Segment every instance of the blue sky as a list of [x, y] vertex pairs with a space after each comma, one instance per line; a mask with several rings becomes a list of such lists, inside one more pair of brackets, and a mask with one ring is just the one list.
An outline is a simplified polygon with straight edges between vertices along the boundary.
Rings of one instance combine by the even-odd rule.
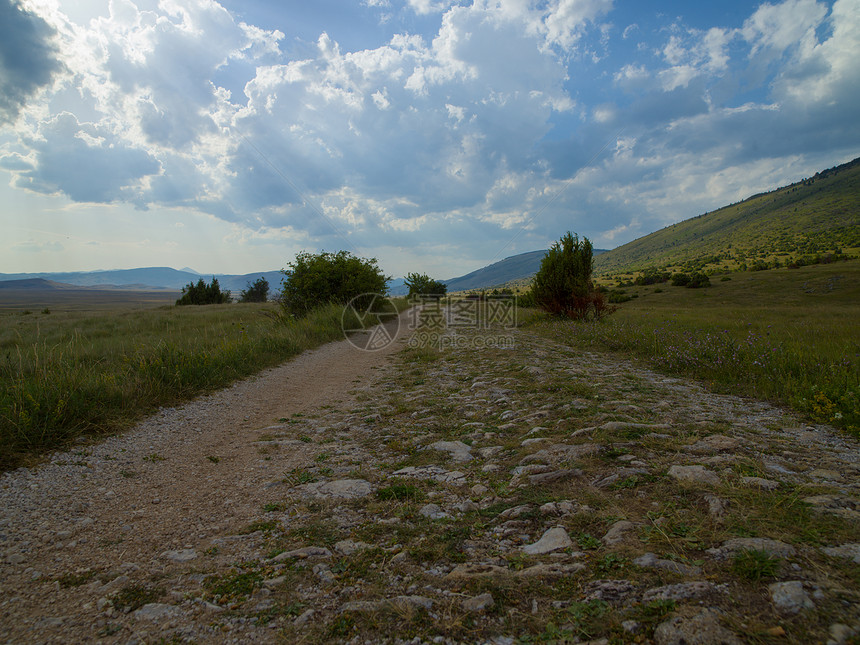
[[341, 250], [376, 258], [389, 276], [418, 270], [440, 278], [454, 277], [509, 255], [545, 247], [569, 230], [590, 238], [597, 248], [612, 248], [663, 227], [860, 156], [860, 0], [702, 3], [619, 0], [300, 0], [0, 0], [0, 273], [170, 266], [208, 272], [241, 273], [284, 268], [300, 251]]

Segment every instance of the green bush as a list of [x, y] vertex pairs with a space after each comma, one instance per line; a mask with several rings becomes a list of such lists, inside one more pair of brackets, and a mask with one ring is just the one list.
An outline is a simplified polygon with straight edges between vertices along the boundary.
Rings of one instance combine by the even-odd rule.
[[284, 270], [285, 278], [280, 298], [281, 305], [287, 314], [302, 317], [316, 307], [330, 303], [343, 305], [360, 296], [368, 294], [366, 298], [355, 304], [360, 308], [369, 306], [375, 295], [385, 295], [388, 278], [382, 274], [375, 259], [358, 258], [345, 250], [337, 253], [322, 252], [318, 254], [300, 253], [291, 265], [289, 270]]
[[698, 272], [692, 274], [688, 283], [686, 286], [688, 288], [702, 288], [711, 286], [710, 280], [708, 276], [703, 273]]
[[532, 288], [536, 304], [551, 314], [569, 317], [577, 320], [598, 319], [615, 310], [607, 305], [602, 293], [596, 290], [591, 279], [593, 267], [593, 251], [591, 242], [586, 238], [581, 239], [569, 232], [548, 250], [534, 279]]
[[672, 286], [679, 286], [684, 287], [688, 285], [690, 281], [690, 276], [685, 273], [674, 273], [671, 278], [671, 282]]
[[176, 302], [177, 306], [192, 305], [225, 304], [233, 301], [229, 290], [221, 291], [217, 278], [213, 277], [212, 282], [207, 285], [202, 278], [198, 280], [197, 284], [190, 283], [182, 289], [182, 295]]
[[421, 296], [444, 296], [447, 292], [447, 285], [431, 278], [425, 274], [410, 273], [406, 275], [405, 283], [409, 288], [408, 297]]
[[241, 292], [239, 301], [244, 303], [253, 302], [265, 302], [267, 301], [270, 288], [269, 284], [265, 277], [259, 277], [253, 284], [249, 283], [246, 289]]

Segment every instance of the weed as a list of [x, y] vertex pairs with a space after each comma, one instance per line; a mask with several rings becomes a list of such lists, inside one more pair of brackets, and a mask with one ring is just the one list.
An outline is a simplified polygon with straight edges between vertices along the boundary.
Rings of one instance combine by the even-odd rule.
[[81, 586], [87, 583], [93, 579], [96, 572], [92, 570], [82, 572], [62, 574], [57, 580], [62, 588], [68, 588]]
[[206, 457], [209, 461], [216, 464], [220, 462], [220, 457], [210, 455]]
[[125, 612], [134, 611], [147, 604], [153, 603], [160, 599], [164, 592], [162, 589], [140, 585], [128, 585], [117, 592], [111, 599], [114, 607], [119, 610]]
[[263, 511], [268, 513], [269, 512], [274, 512], [283, 511], [286, 509], [286, 505], [283, 503], [267, 503], [263, 505]]
[[600, 548], [602, 545], [601, 541], [588, 533], [581, 533], [575, 538], [580, 548], [587, 550], [594, 550]]
[[159, 455], [155, 453], [153, 453], [144, 457], [143, 456], [143, 460], [151, 463], [155, 463], [166, 460], [166, 458]]
[[331, 638], [343, 639], [355, 630], [355, 621], [353, 617], [347, 614], [342, 614], [336, 618], [329, 626], [328, 635]]
[[204, 584], [209, 594], [216, 602], [223, 603], [242, 601], [249, 596], [262, 584], [263, 578], [262, 574], [256, 571], [239, 572], [235, 570], [223, 576], [211, 576], [205, 580]]
[[739, 551], [734, 557], [731, 568], [732, 572], [741, 577], [753, 581], [758, 581], [764, 578], [773, 577], [779, 569], [780, 561], [777, 557], [771, 555], [765, 551], [753, 549]]
[[397, 484], [377, 490], [376, 495], [381, 500], [400, 500], [419, 501], [425, 497], [424, 491], [413, 485]]
[[317, 478], [312, 472], [300, 467], [296, 467], [285, 473], [284, 482], [292, 486], [315, 482]]
[[606, 575], [618, 572], [625, 569], [629, 563], [629, 559], [614, 553], [608, 553], [599, 560], [597, 562], [597, 568], [600, 573]]

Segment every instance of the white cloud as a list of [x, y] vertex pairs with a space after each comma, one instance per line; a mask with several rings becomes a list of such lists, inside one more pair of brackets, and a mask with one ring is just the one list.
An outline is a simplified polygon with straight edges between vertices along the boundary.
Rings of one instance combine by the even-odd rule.
[[[85, 202], [207, 213], [223, 221], [238, 245], [260, 246], [288, 239], [294, 244], [386, 248], [398, 257], [418, 239], [434, 252], [463, 253], [473, 243], [491, 255], [525, 225], [517, 240], [529, 250], [571, 227], [609, 243], [648, 232], [648, 226], [689, 215], [804, 169], [829, 155], [848, 155], [860, 148], [856, 106], [860, 100], [860, 12], [857, 0], [836, 0], [832, 7], [809, 0], [760, 5], [742, 24], [690, 29], [680, 19], [663, 32], [652, 32], [617, 17], [609, 0], [478, 0], [457, 3], [420, 0], [393, 10], [387, 0], [365, 0], [364, 7], [382, 8], [408, 23], [436, 25], [422, 33], [392, 30], [386, 42], [351, 51], [335, 39], [336, 26], [305, 41], [287, 34], [289, 21], [275, 29], [242, 22], [214, 1], [111, 2], [107, 14], [90, 21], [71, 20], [60, 8], [65, 0], [30, 0], [50, 32], [58, 67], [14, 108], [15, 121], [0, 134], [0, 164], [19, 188]], [[623, 60], [619, 41], [634, 37], [643, 48]], [[619, 34], [609, 21], [628, 26]]]

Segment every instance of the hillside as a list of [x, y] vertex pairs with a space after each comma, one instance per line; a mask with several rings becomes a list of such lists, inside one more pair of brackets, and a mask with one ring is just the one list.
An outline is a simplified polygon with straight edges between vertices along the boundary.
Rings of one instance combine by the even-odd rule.
[[[214, 276], [207, 274], [200, 274], [186, 270], [177, 270], [167, 267], [147, 267], [134, 269], [81, 272], [0, 274], [0, 285], [11, 281], [34, 280], [45, 280], [64, 284], [74, 287], [96, 287], [104, 289], [134, 289], [141, 290], [164, 289], [178, 290], [192, 282], [196, 283], [201, 278], [208, 282]], [[236, 275], [228, 274], [216, 274], [222, 289], [231, 290], [236, 297], [251, 282], [261, 277], [266, 277], [273, 291], [279, 288], [283, 275], [280, 271], [267, 271], [256, 273]]]
[[690, 270], [743, 270], [759, 263], [784, 265], [805, 256], [831, 252], [858, 253], [860, 245], [860, 157], [851, 162], [817, 173], [812, 177], [772, 191], [753, 196], [741, 202], [677, 223], [621, 246], [595, 259], [595, 273], [604, 275], [655, 269], [683, 268]]

